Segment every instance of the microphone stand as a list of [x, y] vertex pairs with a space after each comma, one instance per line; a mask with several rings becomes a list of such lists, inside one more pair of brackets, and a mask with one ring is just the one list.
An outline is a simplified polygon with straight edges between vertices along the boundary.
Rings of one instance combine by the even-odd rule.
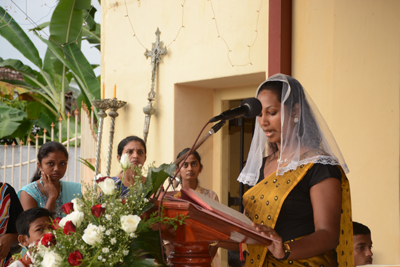
[[[195, 151], [210, 137], [218, 131], [224, 126], [226, 122], [225, 120], [222, 120], [213, 126], [211, 128], [203, 138], [197, 142], [193, 149], [193, 150], [190, 151], [190, 150], [183, 155], [181, 156], [173, 162], [175, 165], [179, 165], [180, 164], [182, 160], [184, 160], [188, 153], [191, 153]], [[169, 181], [174, 191], [176, 187], [173, 184], [174, 181], [177, 181], [182, 187], [182, 184], [180, 180], [174, 176], [170, 176], [169, 179], [170, 177]]]

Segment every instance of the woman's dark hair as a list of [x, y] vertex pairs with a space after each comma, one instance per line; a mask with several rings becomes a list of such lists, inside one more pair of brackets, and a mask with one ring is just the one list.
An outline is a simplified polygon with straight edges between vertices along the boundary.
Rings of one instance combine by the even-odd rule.
[[122, 156], [122, 153], [124, 148], [129, 142], [133, 141], [137, 141], [141, 143], [143, 145], [145, 154], [147, 154], [147, 152], [146, 145], [143, 139], [139, 137], [135, 136], [129, 136], [122, 140], [121, 140], [119, 144], [118, 145], [117, 152], [119, 156]]
[[[193, 155], [199, 162], [201, 168], [204, 166], [201, 163], [201, 158], [198, 152], [197, 151], [193, 151], [190, 155]], [[186, 148], [184, 149], [177, 155], [177, 159], [182, 156], [190, 150], [190, 148]], [[199, 181], [197, 178], [197, 183], [199, 183]]]
[[[192, 155], [196, 156], [195, 157], [199, 162], [200, 166], [202, 166], [201, 162], [201, 158], [198, 152], [196, 151], [194, 151], [190, 154]], [[177, 159], [182, 156], [190, 150], [190, 148], [186, 148], [184, 149], [177, 155]]]
[[[37, 161], [41, 164], [43, 159], [47, 157], [49, 153], [59, 151], [63, 152], [67, 159], [69, 158], [69, 155], [67, 150], [64, 145], [58, 142], [53, 141], [49, 141], [42, 145], [40, 149], [39, 150], [37, 157]], [[41, 178], [41, 172], [39, 168], [37, 168], [31, 181], [31, 182], [35, 182]]]
[[17, 231], [19, 235], [25, 235], [29, 237], [29, 232], [30, 224], [36, 220], [37, 219], [44, 217], [53, 217], [53, 213], [48, 210], [44, 208], [36, 207], [26, 210], [19, 214], [16, 221], [16, 225]]
[[[286, 106], [288, 110], [292, 110], [296, 104], [299, 104], [301, 108], [301, 113], [310, 118], [310, 120], [307, 120], [307, 125], [300, 119], [299, 132], [300, 138], [303, 134], [305, 129], [307, 129], [307, 134], [310, 135], [306, 140], [311, 141], [306, 145], [313, 148], [320, 148], [319, 146], [321, 139], [319, 131], [319, 127], [309, 104], [307, 100], [302, 86], [296, 79], [289, 76], [287, 76], [291, 89], [290, 94], [284, 104], [291, 103], [291, 106]], [[258, 91], [258, 95], [263, 91], [267, 90], [272, 92], [276, 94], [278, 101], [281, 103], [283, 86], [283, 82], [279, 81], [268, 81], [263, 84]], [[276, 143], [268, 143], [273, 152], [279, 151]], [[298, 102], [301, 101], [301, 103]]]

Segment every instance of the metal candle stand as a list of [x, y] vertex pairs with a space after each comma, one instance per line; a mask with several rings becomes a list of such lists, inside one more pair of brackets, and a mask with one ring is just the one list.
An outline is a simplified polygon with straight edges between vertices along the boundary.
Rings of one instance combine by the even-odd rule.
[[110, 111], [108, 114], [111, 118], [109, 142], [108, 152], [106, 170], [106, 176], [110, 176], [111, 161], [111, 157], [113, 144], [114, 135], [115, 123], [115, 118], [119, 115], [117, 111], [120, 108], [124, 106], [127, 102], [115, 99], [114, 97], [110, 102], [109, 109], [110, 107]]
[[[99, 172], [101, 146], [103, 122], [104, 118], [107, 117], [106, 110], [110, 108], [110, 112], [108, 114], [111, 118], [110, 133], [109, 144], [106, 169], [106, 176], [109, 176], [110, 172], [111, 162], [111, 158], [113, 142], [115, 125], [115, 118], [119, 115], [117, 111], [120, 108], [124, 106], [128, 102], [118, 100], [115, 98], [110, 99], [94, 100], [93, 99], [92, 103], [95, 107], [99, 109], [98, 116], [99, 116], [98, 129], [96, 149], [95, 169], [94, 180]], [[94, 188], [96, 187], [96, 183], [94, 183]]]
[[[94, 178], [95, 180], [99, 172], [100, 155], [101, 147], [102, 131], [104, 118], [108, 116], [107, 115], [105, 111], [109, 108], [108, 101], [109, 103], [109, 99], [104, 99], [100, 100], [93, 100], [92, 103], [95, 107], [99, 109], [98, 115], [99, 119], [98, 124], [98, 128], [97, 139], [96, 148], [95, 169]], [[96, 183], [94, 183], [94, 188], [96, 185]]]

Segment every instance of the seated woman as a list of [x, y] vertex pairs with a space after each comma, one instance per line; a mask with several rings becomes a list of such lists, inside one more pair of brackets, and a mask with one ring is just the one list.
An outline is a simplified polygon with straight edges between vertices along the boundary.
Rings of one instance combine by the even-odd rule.
[[[197, 151], [193, 151], [189, 156], [186, 161], [181, 168], [178, 176], [180, 179], [183, 187], [187, 187], [192, 189], [200, 193], [213, 199], [214, 200], [219, 201], [217, 194], [213, 190], [206, 189], [200, 186], [198, 177], [202, 170], [203, 166], [201, 163], [201, 158]], [[182, 156], [190, 150], [190, 148], [186, 148], [180, 152], [177, 157], [178, 158]], [[182, 165], [182, 163], [179, 164]]]
[[18, 245], [18, 235], [16, 227], [16, 220], [19, 215], [23, 210], [19, 200], [17, 196], [13, 187], [6, 183], [0, 183], [0, 192], [1, 202], [0, 207], [1, 211], [0, 224], [0, 267], [4, 266], [8, 266], [9, 262], [11, 259], [10, 247]]
[[[192, 189], [216, 201], [219, 201], [217, 194], [213, 191], [209, 189], [206, 189], [200, 186], [198, 177], [204, 167], [201, 163], [201, 158], [198, 151], [192, 152], [184, 163], [180, 163], [181, 168], [178, 175], [181, 181], [183, 187], [187, 187]], [[221, 266], [221, 262], [217, 253], [218, 246], [211, 246], [210, 249], [210, 253], [213, 258], [212, 265], [213, 267], [217, 267]], [[171, 245], [165, 242], [166, 252], [168, 256], [172, 249]], [[182, 156], [190, 150], [189, 148], [186, 148], [180, 152], [177, 157], [178, 158]]]
[[39, 150], [37, 157], [37, 169], [32, 179], [31, 183], [23, 187], [18, 193], [22, 206], [25, 210], [36, 207], [41, 207], [55, 213], [55, 217], [61, 217], [65, 216], [61, 209], [62, 205], [69, 202], [77, 196], [81, 196], [81, 184], [79, 183], [64, 181], [61, 180], [66, 172], [68, 163], [68, 153], [65, 147], [61, 143], [52, 141], [44, 144]]
[[[146, 151], [147, 153], [146, 146], [144, 140], [136, 136], [129, 136], [124, 139], [118, 144], [117, 153], [118, 153], [117, 158], [120, 163], [121, 158], [123, 154], [128, 154], [131, 166], [143, 166], [146, 160]], [[129, 186], [134, 184], [134, 180], [133, 175], [136, 175], [136, 173], [133, 173], [132, 169], [125, 170], [125, 175], [122, 186], [121, 195], [122, 198], [126, 197], [129, 192]], [[120, 189], [123, 172], [119, 172], [121, 173], [115, 177], [111, 177], [114, 181], [118, 190]], [[144, 183], [146, 178], [142, 176], [142, 182]]]

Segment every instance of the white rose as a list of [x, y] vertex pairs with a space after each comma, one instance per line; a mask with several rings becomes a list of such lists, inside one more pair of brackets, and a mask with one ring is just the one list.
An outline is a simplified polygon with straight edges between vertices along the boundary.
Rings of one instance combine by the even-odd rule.
[[108, 195], [112, 195], [114, 192], [115, 188], [115, 184], [113, 180], [109, 178], [107, 178], [102, 182], [98, 183], [99, 188], [100, 187], [104, 194]]
[[90, 245], [94, 245], [96, 243], [101, 243], [103, 235], [101, 231], [98, 226], [91, 224], [89, 224], [85, 230], [83, 235], [82, 238], [84, 241], [85, 242]]
[[83, 211], [83, 204], [81, 199], [79, 198], [75, 198], [72, 200], [71, 201], [73, 204], [74, 211]]
[[61, 265], [62, 261], [62, 257], [58, 254], [53, 251], [49, 251], [44, 254], [43, 259], [41, 263], [41, 266], [46, 267], [56, 267]]
[[72, 223], [77, 227], [75, 228], [79, 228], [84, 219], [84, 213], [79, 211], [75, 211], [65, 216], [67, 217], [62, 218], [59, 224], [62, 227], [64, 227], [67, 221], [72, 221]]
[[96, 178], [96, 180], [100, 178], [105, 177], [105, 176], [100, 173], [97, 175], [96, 176], [95, 180]]
[[125, 216], [121, 216], [121, 220], [120, 218], [122, 228], [125, 232], [130, 233], [132, 233], [136, 231], [137, 227], [141, 220], [139, 216], [135, 215], [127, 215]]
[[120, 162], [121, 166], [122, 169], [125, 170], [129, 169], [131, 165], [131, 163], [129, 159], [129, 155], [126, 153], [124, 153], [121, 158]]

